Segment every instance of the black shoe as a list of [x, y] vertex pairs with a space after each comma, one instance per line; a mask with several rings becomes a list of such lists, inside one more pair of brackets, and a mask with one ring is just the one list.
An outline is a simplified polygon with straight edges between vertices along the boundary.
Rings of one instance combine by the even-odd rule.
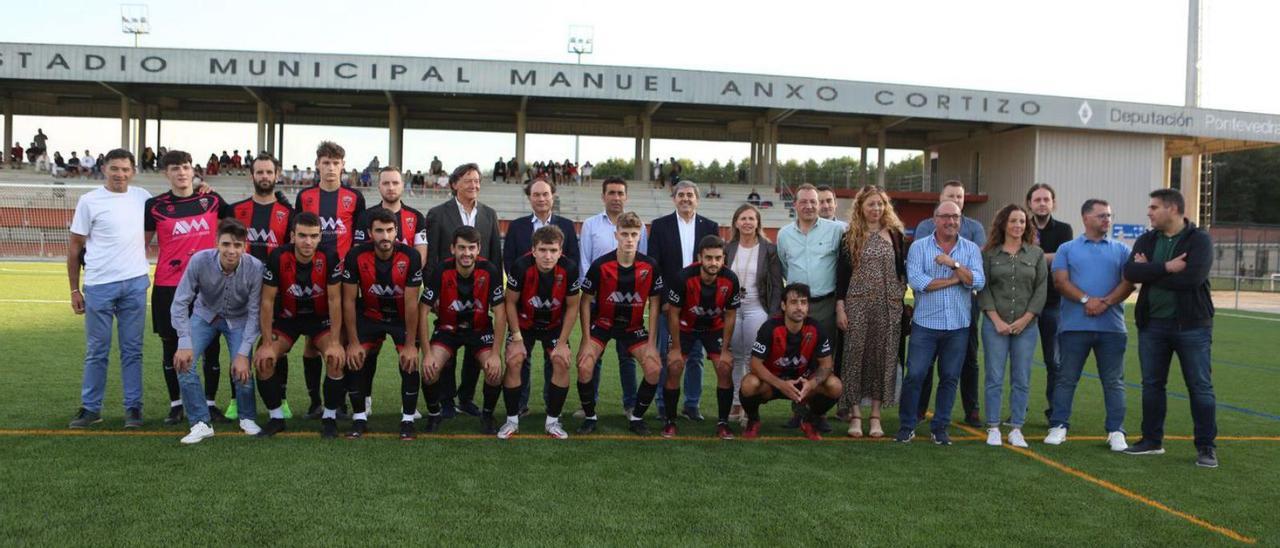
[[357, 420], [359, 419], [353, 421], [352, 425], [352, 429], [347, 435], [347, 439], [360, 439], [367, 431], [367, 420]]
[[813, 422], [814, 425], [820, 433], [831, 433], [833, 429], [825, 416], [821, 416], [816, 418]]
[[209, 415], [212, 422], [225, 423], [233, 422], [226, 417], [223, 411], [215, 405], [213, 405], [208, 407]]
[[490, 415], [483, 415], [480, 420], [481, 422], [481, 432], [486, 435], [497, 435], [497, 428], [495, 424], [495, 419], [493, 415], [489, 414]]
[[438, 431], [444, 418], [442, 415], [428, 415], [426, 424], [424, 430], [425, 433], [434, 433]]
[[323, 405], [317, 402], [310, 405], [307, 412], [304, 417], [305, 419], [310, 420], [314, 420], [322, 418], [323, 414]]
[[640, 436], [646, 436], [650, 434], [650, 429], [642, 418], [638, 420], [631, 420], [629, 426], [630, 431]]
[[905, 444], [911, 442], [916, 435], [915, 430], [903, 427], [898, 430], [898, 431], [894, 438], [896, 442]]
[[458, 410], [470, 416], [481, 416], [481, 410], [473, 401], [459, 401]]
[[271, 437], [278, 433], [282, 432], [286, 430], [286, 423], [284, 419], [271, 418], [256, 436], [261, 437]]
[[411, 441], [416, 439], [416, 430], [414, 421], [401, 421], [399, 439], [403, 441]]
[[1158, 443], [1142, 438], [1137, 442], [1123, 450], [1123, 453], [1131, 455], [1157, 455], [1164, 454], [1165, 450], [1162, 448], [1162, 444]]
[[699, 409], [690, 407], [691, 408], [685, 408], [681, 414], [689, 420], [697, 422], [701, 422], [705, 420], [705, 417], [700, 413]]
[[582, 423], [577, 430], [577, 434], [585, 435], [590, 434], [595, 432], [597, 424], [597, 419], [584, 419]]
[[184, 420], [184, 409], [182, 405], [176, 405], [170, 407], [169, 413], [163, 421], [164, 425], [174, 425], [182, 423]]
[[982, 428], [985, 426], [982, 420], [981, 420], [977, 411], [972, 411], [974, 412], [967, 413], [965, 418], [963, 422], [968, 426], [975, 428]]
[[802, 418], [799, 414], [794, 414], [783, 424], [783, 428], [792, 429], [799, 428]]
[[931, 433], [931, 439], [935, 444], [943, 446], [950, 446], [952, 443], [948, 433], [944, 430], [940, 430]]
[[337, 424], [337, 420], [332, 418], [324, 418], [321, 420], [322, 424], [321, 435], [322, 439], [333, 439], [337, 437], [338, 433]]
[[86, 428], [92, 425], [103, 422], [99, 413], [90, 411], [84, 408], [80, 408], [74, 418], [69, 424], [69, 428], [76, 429]]
[[1217, 468], [1219, 465], [1215, 449], [1212, 447], [1197, 447], [1198, 455], [1195, 464], [1200, 467], [1211, 468]]
[[457, 416], [457, 410], [452, 399], [442, 402], [442, 410], [441, 417], [446, 420], [451, 419]]
[[125, 416], [125, 422], [124, 427], [127, 429], [137, 429], [143, 427], [143, 421], [141, 409], [135, 407], [126, 409]]

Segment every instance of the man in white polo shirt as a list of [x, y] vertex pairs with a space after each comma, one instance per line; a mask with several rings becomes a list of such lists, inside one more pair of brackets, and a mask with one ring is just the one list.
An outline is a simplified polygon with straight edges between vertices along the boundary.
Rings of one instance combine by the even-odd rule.
[[[144, 239], [144, 204], [151, 196], [146, 190], [128, 186], [135, 173], [135, 161], [131, 152], [116, 148], [105, 155], [103, 171], [106, 179], [104, 186], [87, 193], [78, 200], [71, 226], [67, 266], [73, 312], [85, 316], [86, 346], [82, 387], [82, 405], [69, 426], [73, 428], [86, 428], [101, 421], [101, 411], [107, 376], [113, 321], [118, 324], [126, 428], [142, 427], [142, 355], [149, 270]], [[80, 286], [80, 269], [84, 267], [84, 287]], [[86, 251], [82, 264], [81, 250]]]

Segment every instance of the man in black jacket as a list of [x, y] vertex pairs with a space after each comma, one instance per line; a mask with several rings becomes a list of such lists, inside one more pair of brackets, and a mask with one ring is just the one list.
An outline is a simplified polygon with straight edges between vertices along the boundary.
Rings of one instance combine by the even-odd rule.
[[1215, 409], [1216, 403], [1211, 380], [1211, 353], [1213, 308], [1208, 277], [1214, 257], [1213, 243], [1208, 233], [1184, 217], [1184, 198], [1176, 189], [1160, 189], [1152, 192], [1147, 214], [1154, 229], [1139, 237], [1124, 268], [1125, 278], [1141, 287], [1135, 313], [1139, 336], [1139, 354], [1142, 374], [1143, 402], [1142, 439], [1124, 451], [1133, 455], [1164, 454], [1162, 445], [1167, 402], [1166, 389], [1172, 355], [1177, 353], [1189, 394], [1198, 466], [1214, 468], [1218, 466], [1215, 449], [1216, 425]]

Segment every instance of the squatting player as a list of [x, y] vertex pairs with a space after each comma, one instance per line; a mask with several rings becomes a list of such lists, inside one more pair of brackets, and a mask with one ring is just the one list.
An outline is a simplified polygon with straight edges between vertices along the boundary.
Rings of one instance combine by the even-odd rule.
[[[354, 244], [354, 231], [359, 215], [366, 209], [363, 193], [341, 184], [341, 177], [345, 168], [345, 149], [332, 141], [322, 141], [317, 148], [315, 165], [319, 180], [317, 184], [302, 190], [298, 193], [295, 207], [298, 212], [308, 211], [320, 216], [322, 233], [321, 248], [334, 250], [341, 261], [346, 258]], [[304, 350], [304, 377], [309, 388], [321, 386], [322, 366], [319, 351], [309, 345]], [[308, 418], [318, 418], [318, 408], [314, 407], [308, 411]]]
[[737, 310], [742, 300], [739, 282], [732, 270], [725, 268], [724, 240], [714, 234], [702, 237], [697, 247], [696, 263], [682, 269], [677, 280], [668, 281], [666, 313], [671, 341], [667, 358], [667, 380], [663, 393], [666, 422], [662, 432], [663, 437], [676, 436], [676, 412], [686, 356], [691, 352], [695, 341], [700, 341], [716, 371], [718, 415], [717, 437], [727, 440], [735, 437], [729, 425], [729, 414], [733, 404], [732, 353], [722, 352], [723, 341], [731, 341], [735, 326]]
[[345, 356], [339, 339], [342, 323], [342, 270], [335, 251], [319, 248], [321, 235], [320, 220], [314, 213], [305, 212], [298, 215], [292, 233], [292, 242], [274, 250], [265, 262], [260, 310], [260, 331], [264, 337], [254, 355], [259, 389], [270, 418], [260, 435], [271, 436], [285, 429], [284, 383], [286, 372], [282, 364], [293, 345], [305, 334], [310, 345], [324, 351], [328, 369], [324, 385], [324, 406], [333, 410], [335, 415], [345, 393], [343, 363]]
[[773, 399], [787, 399], [802, 406], [807, 405], [808, 415], [800, 425], [808, 439], [817, 440], [822, 439], [814, 422], [826, 413], [839, 398], [842, 388], [840, 380], [833, 374], [832, 344], [817, 322], [808, 317], [810, 291], [807, 285], [793, 282], [783, 289], [783, 316], [771, 318], [762, 325], [752, 348], [751, 371], [743, 377], [740, 387], [740, 399], [748, 418], [744, 438], [757, 438], [760, 428], [759, 405]]
[[[370, 232], [371, 243], [355, 246], [343, 262], [343, 328], [346, 334], [347, 388], [352, 407], [352, 429], [348, 437], [361, 438], [367, 428], [363, 373], [370, 363], [376, 362], [381, 345], [387, 336], [391, 337], [397, 350], [402, 380], [402, 400], [408, 423], [410, 440], [421, 380], [417, 346], [418, 309], [415, 305], [422, 282], [421, 265], [418, 254], [413, 249], [396, 242], [396, 221], [393, 214], [384, 210], [371, 213]], [[336, 411], [326, 402], [322, 424], [322, 436], [336, 437]], [[406, 436], [402, 422], [402, 438]]]
[[[596, 360], [612, 338], [643, 366], [643, 381], [637, 392], [637, 402], [629, 418], [629, 429], [640, 436], [650, 433], [642, 418], [655, 396], [661, 365], [655, 342], [664, 285], [657, 264], [648, 256], [638, 253], [638, 246], [643, 223], [635, 212], [624, 212], [618, 218], [614, 235], [618, 244], [615, 250], [600, 257], [593, 262], [582, 282], [584, 296], [581, 300], [582, 314], [587, 317], [590, 327], [578, 355], [578, 390], [585, 417], [578, 430], [580, 434], [594, 433], [597, 423], [595, 394], [592, 383]], [[647, 327], [644, 317], [647, 304], [649, 316]]]
[[[449, 365], [456, 354], [464, 348], [476, 359], [484, 377], [481, 419], [482, 432], [490, 436], [497, 433], [494, 412], [501, 391], [502, 371], [501, 358], [492, 350], [496, 340], [505, 335], [506, 317], [502, 271], [497, 265], [480, 256], [480, 232], [473, 227], [461, 226], [454, 231], [450, 246], [452, 257], [429, 270], [421, 298], [419, 317], [421, 334], [426, 335], [428, 313], [435, 313], [436, 319], [423, 365], [427, 385], [428, 419], [427, 432], [435, 432], [443, 418], [441, 412], [441, 370]], [[509, 414], [519, 414], [519, 389], [505, 398]], [[512, 374], [519, 376], [518, 370]]]
[[532, 233], [532, 252], [516, 259], [509, 271], [505, 304], [510, 334], [506, 348], [506, 368], [504, 374], [504, 398], [508, 412], [507, 421], [498, 431], [498, 438], [507, 439], [518, 432], [523, 368], [536, 343], [541, 343], [544, 361], [551, 364], [552, 372], [548, 394], [545, 430], [552, 438], [563, 439], [569, 437], [558, 419], [568, 394], [570, 359], [569, 337], [577, 320], [580, 302], [580, 289], [577, 265], [572, 259], [563, 255], [564, 234], [558, 226], [546, 225]]

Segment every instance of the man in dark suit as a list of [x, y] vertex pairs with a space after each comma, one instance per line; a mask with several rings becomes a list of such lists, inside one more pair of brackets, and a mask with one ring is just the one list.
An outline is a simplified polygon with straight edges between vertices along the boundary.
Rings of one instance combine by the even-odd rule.
[[[524, 187], [524, 192], [528, 198], [532, 214], [518, 218], [510, 222], [504, 239], [502, 264], [509, 270], [514, 266], [518, 258], [530, 252], [532, 248], [532, 235], [537, 229], [550, 225], [557, 226], [564, 233], [563, 251], [562, 255], [573, 260], [575, 264], [579, 257], [579, 245], [573, 221], [552, 213], [557, 186], [544, 178], [536, 178]], [[525, 359], [521, 375], [523, 388], [520, 403], [521, 414], [527, 410], [530, 392], [530, 371], [532, 354]], [[544, 363], [543, 398], [545, 403], [547, 399], [552, 369], [551, 363]]]
[[[697, 214], [698, 199], [699, 195], [697, 185], [691, 181], [682, 180], [673, 187], [673, 202], [677, 211], [656, 219], [651, 224], [648, 253], [657, 263], [664, 282], [671, 283], [678, 278], [681, 270], [693, 262], [697, 254], [696, 243], [708, 235], [719, 235], [719, 227], [716, 222]], [[700, 421], [704, 418], [698, 409], [702, 388], [702, 364], [705, 352], [700, 343], [695, 343], [692, 352], [686, 357], [684, 383], [685, 400], [683, 414], [691, 420]], [[657, 338], [659, 354], [665, 359], [668, 351], [669, 337], [666, 322], [659, 321]], [[658, 386], [665, 386], [667, 370], [664, 366]], [[658, 405], [660, 410], [665, 406], [660, 399]]]
[[[481, 183], [481, 171], [476, 163], [468, 163], [457, 167], [449, 177], [449, 186], [453, 197], [429, 210], [426, 221], [428, 232], [428, 259], [425, 270], [435, 268], [452, 256], [448, 245], [455, 230], [460, 226], [472, 226], [481, 233], [480, 255], [501, 269], [503, 264], [497, 214], [495, 210], [477, 201]], [[476, 385], [480, 372], [473, 355], [468, 352], [463, 362], [461, 383], [457, 383], [452, 369], [442, 373], [442, 397], [446, 419], [455, 414], [453, 398], [458, 395], [458, 408], [473, 416], [480, 416], [480, 410], [473, 401]]]

